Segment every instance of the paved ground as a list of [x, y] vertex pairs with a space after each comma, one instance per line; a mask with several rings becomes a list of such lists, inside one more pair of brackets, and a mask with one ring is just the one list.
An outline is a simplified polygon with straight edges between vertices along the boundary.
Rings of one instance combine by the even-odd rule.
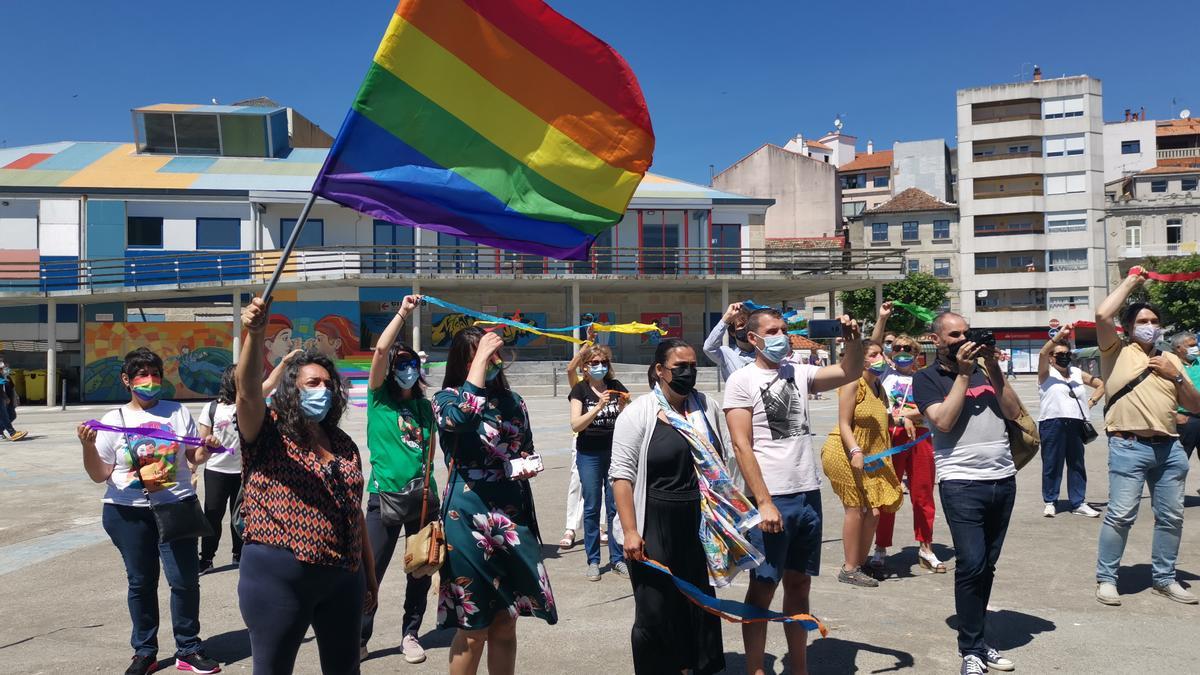
[[[101, 488], [84, 476], [73, 431], [77, 422], [100, 415], [101, 408], [79, 408], [65, 411], [22, 410], [19, 427], [31, 431], [32, 440], [0, 447], [0, 673], [122, 672], [130, 656], [123, 567], [99, 525]], [[1200, 653], [1195, 634], [1200, 608], [1180, 605], [1149, 594], [1149, 543], [1152, 526], [1147, 498], [1143, 517], [1131, 533], [1119, 589], [1126, 595], [1123, 608], [1101, 607], [1092, 597], [1098, 521], [1062, 513], [1054, 520], [1042, 518], [1037, 460], [1020, 474], [1017, 506], [999, 567], [989, 622], [990, 643], [1009, 654], [1023, 673], [1193, 672]], [[831, 490], [823, 494], [826, 517], [822, 574], [813, 584], [812, 609], [830, 627], [830, 635], [810, 647], [813, 673], [957, 673], [952, 575], [930, 575], [916, 567], [915, 544], [893, 552], [894, 576], [876, 589], [857, 589], [834, 581], [840, 558], [841, 507]], [[633, 608], [628, 582], [611, 574], [594, 584], [583, 579], [584, 561], [580, 546], [562, 555], [547, 546], [548, 567], [560, 606], [560, 623], [552, 627], [528, 618], [521, 621], [518, 673], [632, 673], [628, 640]], [[531, 399], [536, 441], [548, 468], [535, 482], [537, 505], [545, 535], [556, 540], [561, 531], [569, 458], [565, 399]], [[226, 672], [249, 672], [249, 646], [236, 601], [237, 571], [226, 568], [203, 578], [202, 624], [210, 655], [223, 661]], [[416, 667], [405, 663], [397, 650], [403, 585], [391, 576], [383, 585], [373, 655], [363, 666], [363, 673], [444, 673], [450, 632], [433, 631], [434, 612], [426, 614], [423, 638], [430, 660]], [[1200, 528], [1189, 522], [1180, 557], [1180, 576], [1186, 583], [1200, 578]], [[1104, 449], [1098, 441], [1088, 448], [1090, 473], [1089, 500], [1099, 506], [1106, 494]], [[743, 671], [741, 631], [726, 623], [724, 635], [729, 673]], [[829, 399], [813, 402], [817, 447], [834, 422], [835, 404]], [[785, 672], [783, 630], [773, 626], [768, 646], [775, 672]], [[318, 673], [315, 644], [311, 640], [302, 648], [296, 672]], [[939, 510], [935, 533], [939, 557], [951, 559], [950, 537]], [[1188, 520], [1200, 517], [1199, 479], [1193, 477], [1188, 487]], [[164, 658], [171, 644], [165, 579], [161, 586]], [[356, 410], [344, 424], [355, 438], [364, 438], [365, 416]], [[1037, 405], [1031, 375], [1017, 385], [1029, 407]], [[898, 542], [910, 530], [910, 512], [906, 509], [897, 520]], [[745, 591], [745, 575], [723, 596], [738, 597]]]

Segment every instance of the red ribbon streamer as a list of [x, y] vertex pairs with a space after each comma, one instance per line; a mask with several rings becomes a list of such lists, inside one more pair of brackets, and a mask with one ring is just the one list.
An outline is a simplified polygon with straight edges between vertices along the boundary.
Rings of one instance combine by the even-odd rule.
[[1162, 273], [1146, 270], [1139, 266], [1132, 267], [1129, 273], [1131, 276], [1145, 272], [1148, 278], [1154, 280], [1162, 282], [1182, 282], [1200, 280], [1200, 271], [1177, 273]]

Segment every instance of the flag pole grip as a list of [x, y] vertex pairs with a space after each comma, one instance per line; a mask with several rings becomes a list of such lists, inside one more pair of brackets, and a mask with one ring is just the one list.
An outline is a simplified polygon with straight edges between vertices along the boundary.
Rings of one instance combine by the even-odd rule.
[[303, 207], [299, 217], [282, 251], [274, 271], [261, 296], [265, 304], [269, 302], [286, 264], [295, 246], [301, 232], [317, 199], [317, 195], [313, 193], [309, 197]]

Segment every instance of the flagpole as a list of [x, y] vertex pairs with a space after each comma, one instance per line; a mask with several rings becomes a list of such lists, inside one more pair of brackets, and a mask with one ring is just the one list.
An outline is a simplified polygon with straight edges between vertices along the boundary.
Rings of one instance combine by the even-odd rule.
[[261, 297], [265, 303], [269, 303], [271, 297], [286, 264], [297, 242], [299, 235], [307, 220], [318, 195], [312, 192], [303, 207], [299, 217], [282, 251], [274, 271]]

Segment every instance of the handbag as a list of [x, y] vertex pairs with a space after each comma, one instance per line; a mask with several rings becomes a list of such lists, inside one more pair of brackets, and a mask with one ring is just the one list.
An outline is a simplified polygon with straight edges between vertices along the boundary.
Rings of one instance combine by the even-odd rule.
[[1082, 421], [1084, 426], [1082, 435], [1084, 444], [1086, 445], [1099, 437], [1099, 434], [1088, 418], [1082, 407], [1082, 404], [1073, 387], [1068, 386], [1070, 395], [1076, 402], [1083, 417]]
[[1004, 420], [1015, 467], [1018, 471], [1023, 468], [1040, 452], [1040, 436], [1037, 423], [1030, 414], [1024, 404], [1018, 398], [1020, 413], [1016, 420]]
[[[197, 496], [193, 494], [175, 501], [155, 503], [149, 490], [143, 486], [143, 494], [147, 500], [158, 530], [158, 540], [160, 544], [167, 544], [178, 540], [210, 536], [214, 534]], [[126, 451], [131, 468], [136, 467], [137, 462], [130, 449], [132, 445], [128, 433], [125, 433]], [[127, 426], [122, 409], [118, 409], [123, 427]]]
[[437, 495], [430, 492], [427, 488], [427, 478], [423, 475], [414, 478], [403, 486], [399, 491], [390, 492], [384, 491], [378, 492], [380, 503], [380, 513], [382, 524], [386, 527], [399, 527], [411, 521], [420, 511], [424, 501], [428, 500], [434, 510], [439, 509], [439, 501]]
[[[429, 480], [433, 453], [431, 448], [426, 455], [421, 504], [420, 530], [406, 539], [404, 562], [405, 572], [417, 578], [429, 576], [438, 571], [444, 561], [447, 549], [441, 514], [437, 519], [425, 523], [431, 501], [429, 497]], [[455, 474], [454, 463], [450, 462], [448, 484]], [[381, 497], [381, 511], [383, 502]]]

